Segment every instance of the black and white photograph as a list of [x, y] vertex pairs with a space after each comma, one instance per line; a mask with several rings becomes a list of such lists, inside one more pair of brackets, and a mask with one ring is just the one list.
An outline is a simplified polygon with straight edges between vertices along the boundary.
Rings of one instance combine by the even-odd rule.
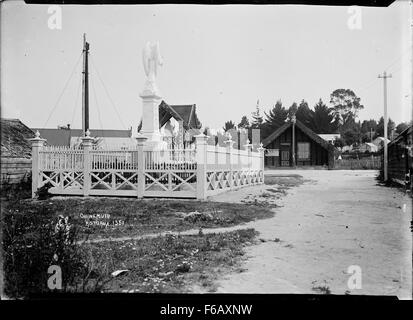
[[[152, 311], [154, 316], [211, 319], [219, 315], [248, 316], [260, 311], [248, 296], [255, 297], [319, 299], [412, 299], [412, 231], [413, 149], [412, 122], [413, 1], [370, 1], [335, 4], [276, 1], [232, 4], [208, 3], [171, 3], [123, 4], [112, 1], [85, 3], [7, 0], [0, 2], [1, 218], [0, 300], [22, 300], [87, 297], [110, 299], [114, 294], [118, 297], [204, 297], [202, 304], [196, 306], [179, 299], [161, 304]], [[224, 304], [206, 302], [205, 297], [238, 297], [243, 299]]]

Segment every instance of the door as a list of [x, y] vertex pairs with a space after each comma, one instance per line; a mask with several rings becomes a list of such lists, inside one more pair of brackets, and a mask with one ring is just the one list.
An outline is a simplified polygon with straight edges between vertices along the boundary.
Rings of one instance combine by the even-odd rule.
[[290, 166], [290, 152], [289, 147], [287, 148], [285, 147], [281, 149], [281, 167]]

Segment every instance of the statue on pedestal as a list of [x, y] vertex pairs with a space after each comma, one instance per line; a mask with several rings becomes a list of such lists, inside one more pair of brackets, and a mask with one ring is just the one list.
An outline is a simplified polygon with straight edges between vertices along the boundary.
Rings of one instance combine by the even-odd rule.
[[163, 65], [163, 60], [161, 56], [160, 51], [159, 42], [147, 42], [143, 50], [143, 62], [145, 73], [147, 78], [144, 89], [142, 95], [149, 95], [151, 94], [159, 96], [159, 90], [156, 84], [156, 79], [158, 67]]
[[144, 70], [146, 75], [146, 81], [142, 92], [140, 96], [142, 99], [142, 123], [141, 134], [147, 138], [145, 145], [144, 150], [165, 150], [167, 147], [167, 143], [163, 141], [159, 129], [159, 104], [161, 99], [161, 95], [156, 83], [156, 78], [159, 66], [162, 66], [163, 62], [160, 52], [159, 42], [147, 42], [143, 50], [143, 56], [142, 54]]

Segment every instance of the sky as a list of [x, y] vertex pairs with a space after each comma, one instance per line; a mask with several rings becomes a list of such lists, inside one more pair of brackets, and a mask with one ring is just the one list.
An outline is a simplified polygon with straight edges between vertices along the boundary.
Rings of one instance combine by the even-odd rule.
[[410, 4], [406, 0], [394, 2], [389, 8], [375, 8], [361, 7], [361, 19], [355, 20], [354, 7], [270, 5], [241, 5], [207, 6], [203, 5], [61, 6], [61, 29], [49, 29], [48, 22], [52, 14], [48, 12], [48, 5], [28, 5], [20, 1], [1, 2], [1, 117], [18, 118], [30, 127], [55, 127], [70, 123], [72, 128], [81, 128], [81, 70], [82, 34], [86, 33], [90, 48], [90, 128], [125, 129], [137, 126], [141, 118], [142, 102], [139, 96], [145, 81], [142, 59], [142, 50], [147, 41], [159, 41], [164, 64], [158, 72], [157, 83], [163, 98], [168, 104], [196, 104], [198, 116], [204, 127], [221, 128], [227, 119], [238, 123], [243, 115], [250, 117], [258, 101], [262, 111], [267, 111], [280, 99], [285, 107], [305, 99], [312, 108], [320, 98], [329, 105], [330, 95], [336, 88], [352, 89], [360, 98], [365, 108], [359, 113], [359, 119], [378, 119], [383, 113], [383, 80], [377, 76], [385, 70], [393, 75], [388, 81], [388, 115], [397, 123], [411, 120], [411, 57]]

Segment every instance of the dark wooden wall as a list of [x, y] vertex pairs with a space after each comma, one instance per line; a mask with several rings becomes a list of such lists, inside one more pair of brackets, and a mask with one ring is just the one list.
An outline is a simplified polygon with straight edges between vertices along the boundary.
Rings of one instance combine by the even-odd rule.
[[25, 158], [9, 158], [1, 157], [1, 175], [0, 184], [2, 185], [5, 183], [16, 184], [20, 182], [26, 178], [28, 174], [30, 174], [32, 170], [32, 160]]
[[395, 143], [388, 147], [388, 179], [395, 179], [404, 180], [406, 174], [412, 166], [412, 160], [409, 156], [408, 151], [402, 144], [407, 145], [407, 135], [399, 141]]

